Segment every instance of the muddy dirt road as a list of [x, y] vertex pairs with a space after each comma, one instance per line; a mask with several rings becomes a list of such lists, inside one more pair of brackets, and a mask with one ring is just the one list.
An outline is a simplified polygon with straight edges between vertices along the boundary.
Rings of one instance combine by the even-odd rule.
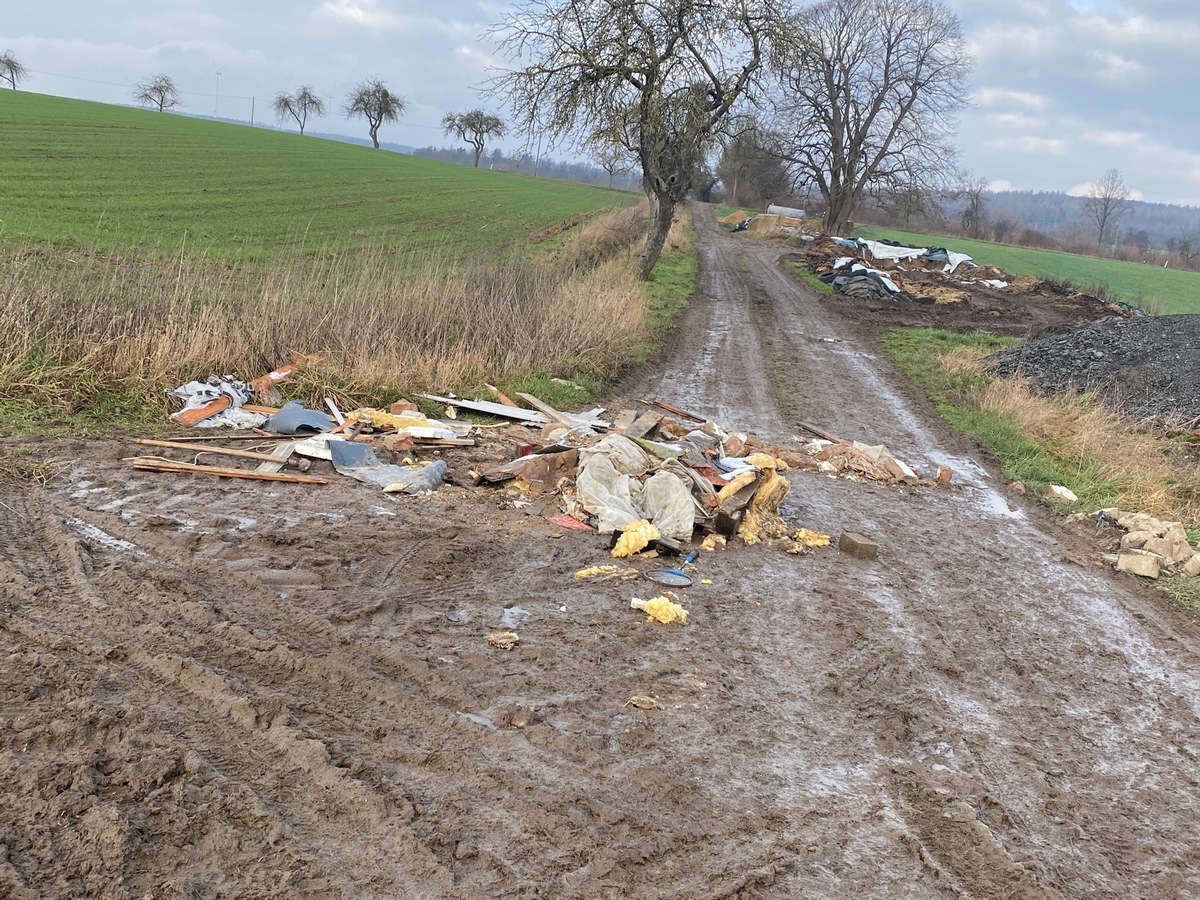
[[[944, 462], [958, 473], [954, 490], [898, 488], [793, 473], [787, 519], [825, 532], [860, 531], [880, 541], [880, 558], [861, 562], [828, 549], [797, 558], [761, 547], [732, 547], [700, 558], [705, 584], [686, 589], [687, 628], [648, 624], [627, 605], [645, 582], [576, 583], [571, 574], [608, 556], [598, 536], [562, 530], [491, 492], [449, 487], [428, 498], [397, 498], [342, 479], [319, 487], [212, 482], [127, 470], [119, 442], [34, 448], [71, 464], [45, 489], [25, 485], [0, 488], [0, 894], [13, 897], [267, 897], [1098, 898], [1200, 897], [1200, 836], [1194, 826], [1200, 774], [1200, 644], [1191, 625], [1125, 579], [1071, 562], [1072, 549], [998, 494], [992, 477], [910, 397], [854, 321], [800, 287], [777, 265], [780, 248], [721, 232], [700, 209], [703, 289], [665, 359], [627, 385], [787, 444], [804, 420], [851, 438], [887, 443], [898, 456], [925, 469]], [[521, 633], [517, 650], [490, 649], [485, 636], [503, 624]], [[655, 697], [657, 710], [629, 705], [631, 695]]]

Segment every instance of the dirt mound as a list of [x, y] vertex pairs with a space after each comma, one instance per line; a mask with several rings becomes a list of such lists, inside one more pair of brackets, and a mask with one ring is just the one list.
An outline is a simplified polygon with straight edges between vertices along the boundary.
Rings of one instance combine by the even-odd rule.
[[1195, 423], [1200, 421], [1200, 380], [1195, 376], [1200, 369], [1200, 314], [1151, 317], [1102, 319], [1077, 330], [1045, 336], [990, 357], [1000, 375], [1023, 372], [1048, 391], [1096, 391], [1107, 401], [1134, 416]]

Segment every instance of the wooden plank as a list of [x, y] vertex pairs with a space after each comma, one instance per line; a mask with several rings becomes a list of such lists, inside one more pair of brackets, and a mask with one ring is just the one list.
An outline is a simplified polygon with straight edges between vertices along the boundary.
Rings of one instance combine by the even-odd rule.
[[517, 396], [524, 400], [537, 410], [553, 421], [569, 427], [573, 427], [583, 423], [581, 420], [559, 411], [545, 403], [535, 396], [527, 393], [517, 392]]
[[663, 419], [663, 413], [652, 410], [646, 410], [625, 430], [626, 437], [635, 438], [644, 438], [656, 428]]
[[639, 399], [636, 401], [646, 405], [653, 406], [680, 417], [696, 422], [703, 423], [707, 421], [706, 418], [658, 400], [651, 400]]
[[839, 438], [815, 426], [801, 422], [799, 424], [801, 428], [824, 439], [843, 446], [849, 447], [853, 446], [851, 442]]
[[259, 473], [248, 469], [225, 468], [185, 463], [154, 457], [140, 457], [129, 460], [135, 469], [176, 473], [203, 474], [222, 477], [309, 484], [328, 484], [327, 479], [312, 476], [274, 473]]
[[135, 443], [142, 445], [164, 448], [186, 450], [193, 453], [206, 453], [247, 459], [272, 461], [285, 460], [290, 454], [290, 449], [287, 455], [280, 457], [279, 450], [288, 445], [284, 444], [271, 453], [265, 453], [228, 448], [212, 447], [197, 447], [184, 442], [135, 438]]
[[452, 398], [435, 395], [421, 394], [423, 398], [470, 410], [541, 425], [549, 424], [551, 420], [542, 413], [515, 407], [511, 407], [489, 401], [475, 400], [466, 400], [458, 398]]
[[636, 420], [638, 415], [636, 410], [622, 410], [612, 419], [612, 430], [618, 433], [624, 433]]
[[274, 473], [279, 471], [294, 452], [298, 440], [291, 440], [279, 445], [267, 455], [268, 460], [261, 463], [255, 470], [260, 473]]
[[520, 408], [514, 401], [496, 387], [490, 384], [485, 383], [485, 386], [497, 399], [503, 405], [515, 408]]

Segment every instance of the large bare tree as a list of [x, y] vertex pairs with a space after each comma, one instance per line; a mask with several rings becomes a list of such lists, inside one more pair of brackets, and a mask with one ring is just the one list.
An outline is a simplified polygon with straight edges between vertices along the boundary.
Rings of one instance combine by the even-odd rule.
[[1113, 232], [1118, 228], [1120, 221], [1129, 209], [1130, 192], [1118, 170], [1113, 167], [1105, 172], [1093, 186], [1084, 200], [1082, 207], [1085, 218], [1095, 231], [1098, 248], [1102, 247], [1107, 239], [1113, 240]]
[[396, 122], [407, 109], [408, 103], [404, 98], [390, 91], [384, 82], [378, 78], [371, 78], [359, 83], [347, 99], [344, 111], [347, 118], [361, 117], [367, 120], [371, 139], [375, 149], [379, 149], [378, 130], [384, 122]]
[[273, 108], [279, 121], [283, 122], [290, 118], [298, 124], [300, 135], [304, 134], [307, 122], [310, 117], [323, 116], [326, 112], [325, 104], [309, 85], [301, 85], [293, 95], [281, 92], [276, 96], [273, 102]]
[[653, 205], [652, 224], [637, 263], [638, 276], [648, 278], [660, 255], [677, 206], [696, 183], [720, 126], [752, 88], [782, 30], [790, 0], [525, 0], [491, 31], [505, 53], [522, 67], [497, 75], [490, 92], [506, 100], [523, 132], [545, 134], [584, 148], [599, 134], [608, 134], [612, 142], [631, 141], [643, 173], [643, 187]]
[[16, 90], [19, 83], [27, 78], [28, 73], [25, 67], [11, 50], [6, 50], [0, 57], [0, 79], [9, 83], [11, 89]]
[[447, 113], [441, 122], [446, 135], [456, 134], [462, 140], [472, 146], [474, 151], [474, 166], [477, 168], [489, 137], [503, 137], [506, 132], [506, 125], [498, 116], [487, 113], [480, 108], [461, 113]]
[[825, 206], [824, 227], [835, 234], [850, 220], [857, 204], [869, 193], [915, 188], [934, 189], [954, 175], [955, 150], [952, 144], [956, 113], [965, 105], [966, 80], [973, 66], [956, 14], [938, 0], [826, 0], [799, 12], [794, 21], [792, 49], [780, 67], [781, 89], [772, 126], [775, 150], [788, 164], [798, 190], [818, 192]]
[[133, 96], [138, 103], [155, 108], [160, 112], [182, 105], [178, 89], [172, 77], [163, 73], [136, 84]]

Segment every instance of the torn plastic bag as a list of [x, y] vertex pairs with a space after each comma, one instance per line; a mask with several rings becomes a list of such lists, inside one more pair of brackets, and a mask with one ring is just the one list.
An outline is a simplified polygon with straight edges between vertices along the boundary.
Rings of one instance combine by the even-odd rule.
[[581, 468], [576, 481], [577, 499], [587, 512], [598, 518], [597, 529], [600, 533], [611, 533], [643, 518], [640, 507], [642, 487], [635, 479], [619, 471], [608, 456], [591, 454]]
[[581, 457], [585, 466], [594, 458], [603, 457], [608, 458], [614, 469], [621, 474], [639, 476], [654, 468], [654, 463], [638, 445], [623, 435], [610, 434], [595, 444], [581, 451]]
[[680, 539], [690, 539], [695, 526], [696, 508], [691, 492], [677, 476], [667, 471], [660, 471], [645, 482], [642, 497], [642, 509], [645, 515], [658, 529], [663, 536]]
[[319, 433], [331, 429], [334, 425], [332, 418], [322, 412], [305, 408], [300, 400], [290, 400], [265, 422], [264, 429], [273, 433], [290, 435]]
[[417, 493], [436, 490], [444, 481], [447, 468], [445, 460], [439, 460], [421, 467], [386, 465], [380, 462], [369, 445], [350, 441], [332, 441], [327, 444], [333, 465], [339, 473], [363, 482], [379, 485], [386, 493]]
[[189, 401], [195, 401], [194, 406], [201, 406], [219, 398], [223, 395], [228, 396], [233, 407], [241, 407], [250, 400], [254, 393], [254, 387], [248, 382], [240, 381], [229, 375], [211, 376], [204, 381], [193, 381], [174, 389], [166, 391], [168, 394]]

